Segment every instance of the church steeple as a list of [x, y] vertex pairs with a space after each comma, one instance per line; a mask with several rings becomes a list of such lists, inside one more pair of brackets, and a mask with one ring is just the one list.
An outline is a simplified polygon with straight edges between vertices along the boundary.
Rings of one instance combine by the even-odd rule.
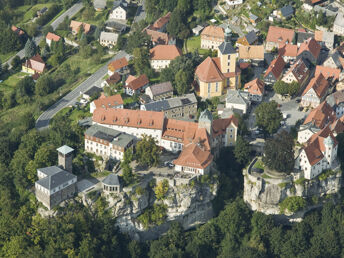
[[225, 42], [230, 42], [231, 32], [230, 28], [229, 27], [228, 25], [226, 29], [225, 28], [224, 36]]

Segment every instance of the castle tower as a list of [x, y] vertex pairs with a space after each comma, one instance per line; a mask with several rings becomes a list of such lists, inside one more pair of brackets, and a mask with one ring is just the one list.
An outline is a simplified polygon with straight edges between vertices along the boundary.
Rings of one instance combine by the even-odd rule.
[[63, 146], [57, 149], [58, 153], [58, 166], [62, 167], [65, 170], [71, 173], [72, 173], [72, 165], [73, 153], [74, 149], [66, 145]]
[[329, 163], [329, 167], [331, 167], [332, 163], [332, 162], [335, 158], [334, 143], [334, 142], [331, 136], [329, 134], [328, 137], [324, 139], [325, 151], [324, 155], [327, 160]]
[[210, 136], [212, 136], [212, 127], [213, 117], [211, 112], [207, 109], [202, 112], [201, 112], [198, 123], [198, 127], [201, 128], [205, 128]]

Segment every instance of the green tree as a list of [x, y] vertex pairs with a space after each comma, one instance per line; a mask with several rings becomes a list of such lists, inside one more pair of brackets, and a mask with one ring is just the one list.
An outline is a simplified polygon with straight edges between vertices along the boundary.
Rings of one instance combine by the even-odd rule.
[[275, 92], [281, 95], [287, 95], [288, 93], [288, 87], [289, 85], [283, 81], [280, 80], [276, 82], [273, 87]]
[[163, 180], [163, 181], [158, 182], [156, 186], [154, 188], [154, 192], [157, 199], [160, 200], [164, 199], [165, 196], [168, 190], [169, 186], [168, 182], [167, 180]]
[[95, 40], [99, 40], [101, 32], [100, 28], [97, 26], [94, 32], [93, 36]]
[[28, 39], [25, 45], [24, 49], [25, 53], [25, 57], [28, 59], [35, 55], [36, 51], [36, 46], [33, 40], [29, 39]]
[[40, 96], [44, 96], [52, 92], [55, 88], [55, 84], [50, 75], [47, 74], [42, 76], [37, 80], [37, 82], [35, 86], [35, 94]]
[[190, 85], [188, 84], [189, 80], [188, 81], [188, 76], [187, 72], [181, 70], [177, 72], [175, 76], [176, 88], [178, 95], [182, 95], [188, 92], [190, 88]]
[[294, 165], [294, 151], [293, 149], [294, 145], [294, 141], [291, 135], [285, 131], [281, 131], [276, 137], [272, 139], [268, 139], [265, 144], [263, 162], [271, 169], [277, 170], [277, 171], [289, 173], [293, 171]]
[[186, 19], [185, 21], [186, 16], [184, 14], [180, 9], [177, 8], [172, 12], [169, 23], [167, 25], [167, 32], [173, 37], [181, 39], [185, 39], [187, 36], [188, 35], [186, 31], [188, 31], [188, 29], [185, 24], [186, 24]]
[[149, 70], [151, 69], [150, 65], [150, 61], [149, 56], [150, 58], [149, 52], [147, 48], [136, 48], [133, 50], [134, 62], [134, 67], [137, 74], [149, 74]]
[[125, 185], [129, 185], [133, 182], [134, 178], [134, 176], [132, 172], [132, 167], [131, 169], [130, 164], [126, 163], [121, 163], [122, 172], [122, 176], [125, 183]]
[[0, 53], [4, 54], [10, 52], [20, 49], [22, 45], [20, 40], [17, 34], [14, 32], [0, 19], [0, 28], [1, 26], [0, 35]]
[[159, 146], [157, 146], [156, 142], [152, 136], [150, 136], [144, 135], [142, 139], [137, 143], [136, 148], [136, 158], [139, 164], [143, 166], [147, 166], [149, 167], [158, 165], [159, 162], [160, 152]]
[[35, 84], [32, 78], [33, 77], [27, 76], [17, 83], [16, 88], [16, 101], [21, 104], [23, 104], [29, 101], [31, 96], [34, 94]]
[[264, 133], [267, 133], [272, 134], [276, 132], [280, 126], [280, 124], [283, 118], [281, 111], [278, 108], [278, 104], [274, 101], [269, 102], [263, 103], [258, 106], [255, 111], [256, 119], [256, 123], [258, 127], [264, 130]]
[[249, 142], [245, 140], [242, 136], [238, 136], [234, 150], [234, 154], [237, 161], [238, 162], [241, 164], [245, 165], [249, 162], [250, 156], [250, 149]]
[[12, 60], [11, 63], [12, 69], [15, 71], [20, 71], [21, 69], [22, 63], [20, 57], [16, 55]]

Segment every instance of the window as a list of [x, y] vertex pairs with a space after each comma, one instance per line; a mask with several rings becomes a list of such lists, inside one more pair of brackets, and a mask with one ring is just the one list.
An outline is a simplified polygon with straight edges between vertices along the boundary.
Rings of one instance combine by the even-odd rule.
[[210, 93], [211, 87], [211, 83], [208, 83], [208, 93]]
[[218, 82], [216, 82], [216, 92], [218, 92]]

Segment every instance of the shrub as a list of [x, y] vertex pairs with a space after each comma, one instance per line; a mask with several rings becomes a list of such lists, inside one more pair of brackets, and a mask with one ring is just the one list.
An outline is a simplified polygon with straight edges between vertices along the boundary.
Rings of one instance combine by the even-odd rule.
[[138, 217], [139, 222], [141, 222], [146, 230], [149, 226], [156, 225], [160, 225], [165, 222], [166, 217], [167, 213], [167, 206], [165, 205], [154, 204], [153, 207], [151, 207], [145, 210], [145, 212]]
[[139, 196], [144, 194], [145, 190], [140, 186], [139, 186], [135, 189], [136, 195], [140, 195]]
[[164, 199], [169, 187], [168, 186], [168, 182], [165, 178], [164, 180], [158, 183], [154, 188], [155, 195], [158, 200], [160, 200]]
[[306, 206], [306, 200], [299, 196], [294, 196], [292, 197], [288, 197], [286, 198], [279, 204], [280, 208], [280, 212], [283, 213], [287, 210], [293, 213], [294, 213], [302, 209]]
[[332, 170], [326, 170], [326, 171], [320, 174], [318, 178], [319, 178], [320, 181], [326, 180], [327, 178], [331, 176], [336, 174], [336, 172]]
[[306, 179], [305, 178], [301, 178], [296, 180], [295, 179], [295, 184], [302, 185], [303, 185]]

